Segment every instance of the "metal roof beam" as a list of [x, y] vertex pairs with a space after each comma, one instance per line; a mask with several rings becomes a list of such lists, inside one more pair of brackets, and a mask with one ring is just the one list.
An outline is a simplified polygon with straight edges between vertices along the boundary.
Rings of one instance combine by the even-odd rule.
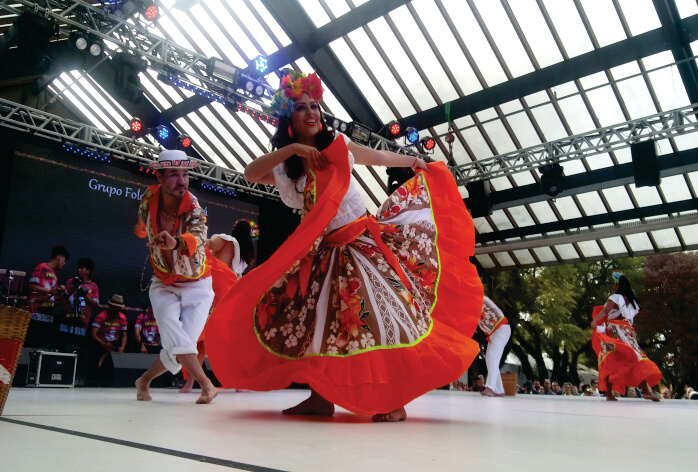
[[[450, 118], [454, 120], [564, 83], [650, 56], [657, 53], [667, 50], [666, 33], [663, 27], [650, 31], [581, 55], [485, 89], [450, 102]], [[411, 126], [419, 130], [426, 129], [446, 122], [445, 103], [401, 119], [400, 121], [404, 128]], [[698, 14], [682, 20], [683, 29], [688, 37], [695, 38], [698, 33]]]
[[694, 103], [698, 102], [698, 68], [694, 60], [685, 61], [694, 55], [691, 49], [691, 41], [698, 39], [698, 35], [695, 29], [688, 31], [680, 16], [674, 0], [653, 0], [653, 3], [665, 34], [665, 40], [669, 45], [675, 61], [680, 62], [677, 66], [680, 75], [690, 101]]
[[[352, 118], [374, 130], [379, 129], [383, 124], [378, 116], [367, 101], [358, 87], [327, 43], [318, 49], [314, 33], [317, 29], [297, 0], [262, 0], [262, 2], [294, 44], [298, 45], [297, 54], [301, 57], [305, 57], [313, 68], [315, 68], [325, 83]], [[285, 61], [283, 65], [291, 61]]]
[[[564, 180], [564, 190], [558, 194], [556, 198], [627, 185], [634, 183], [634, 172], [632, 163], [628, 163], [587, 172], [566, 176]], [[542, 192], [541, 188], [538, 182], [509, 189], [492, 192], [489, 197], [493, 210], [508, 208], [543, 201], [550, 200], [552, 197]], [[658, 157], [658, 165], [661, 177], [666, 177], [698, 171], [698, 148], [663, 155]], [[465, 198], [464, 202], [470, 209], [470, 198]]]

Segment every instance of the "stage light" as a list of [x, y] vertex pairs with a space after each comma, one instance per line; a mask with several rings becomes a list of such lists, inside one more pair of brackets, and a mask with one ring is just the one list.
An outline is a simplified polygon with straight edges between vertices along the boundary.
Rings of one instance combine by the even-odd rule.
[[559, 163], [551, 163], [538, 168], [541, 175], [540, 185], [543, 192], [554, 197], [558, 195], [563, 189], [564, 179], [565, 177], [563, 169]]
[[249, 80], [245, 83], [245, 89], [247, 92], [252, 93], [255, 87], [255, 85], [253, 81]]
[[392, 121], [387, 124], [388, 135], [387, 138], [396, 138], [400, 136], [402, 130], [401, 126], [399, 122], [395, 120]]
[[179, 136], [179, 141], [181, 148], [187, 149], [191, 146], [192, 142], [191, 138], [187, 135], [183, 134]]
[[143, 125], [142, 121], [138, 118], [137, 117], [133, 117], [130, 121], [130, 128], [134, 133], [139, 134], [143, 129]]
[[169, 136], [169, 130], [167, 127], [163, 126], [162, 126], [158, 128], [158, 137], [162, 140], [167, 140]]
[[259, 84], [257, 84], [254, 90], [256, 96], [257, 95], [258, 97], [262, 97], [264, 94], [265, 89], [263, 85]]
[[236, 84], [240, 72], [241, 71], [234, 66], [214, 57], [209, 59], [207, 66], [207, 70], [210, 75], [217, 79], [225, 81], [232, 84]]
[[[352, 139], [364, 145], [368, 145], [370, 141], [371, 131], [368, 127], [356, 122], [352, 122], [349, 134]], [[340, 130], [341, 132], [341, 125]]]
[[159, 9], [156, 5], [152, 4], [147, 6], [145, 10], [144, 15], [149, 21], [153, 21], [157, 19], [159, 16]]
[[409, 126], [406, 130], [406, 135], [407, 139], [410, 143], [414, 145], [415, 144], [419, 141], [419, 135], [418, 131], [414, 128]]
[[127, 52], [118, 52], [112, 59], [112, 64], [114, 71], [114, 88], [116, 93], [132, 103], [137, 104], [142, 100], [143, 93], [140, 87], [140, 79], [139, 74], [147, 70], [148, 63], [143, 59]]
[[429, 137], [427, 138], [423, 138], [421, 141], [422, 147], [427, 150], [430, 151], [434, 149], [436, 145], [436, 141], [433, 138]]
[[88, 42], [86, 38], [80, 33], [76, 31], [72, 31], [69, 36], [69, 41], [76, 49], [80, 51], [84, 51], [88, 46]]
[[259, 55], [253, 59], [253, 64], [255, 71], [261, 75], [265, 75], [269, 68], [268, 63], [268, 58], [262, 55]]
[[89, 53], [93, 56], [99, 56], [102, 52], [103, 48], [101, 43], [98, 41], [92, 41], [89, 47]]

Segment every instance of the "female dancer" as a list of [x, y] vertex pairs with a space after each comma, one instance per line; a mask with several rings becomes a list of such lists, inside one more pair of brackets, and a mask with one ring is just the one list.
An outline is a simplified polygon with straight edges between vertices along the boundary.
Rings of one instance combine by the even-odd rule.
[[614, 291], [603, 307], [594, 307], [594, 319], [591, 323], [592, 333], [592, 345], [599, 359], [599, 390], [606, 392], [606, 400], [617, 401], [612, 391], [625, 392], [627, 386], [639, 386], [643, 394], [643, 398], [653, 401], [660, 401], [651, 389], [661, 381], [662, 375], [655, 363], [649, 360], [638, 344], [632, 324], [635, 317], [640, 310], [640, 306], [631, 288], [627, 278], [616, 271], [613, 276], [617, 281], [614, 285]]
[[[208, 250], [207, 255], [213, 256], [216, 260], [211, 260], [214, 299], [213, 306], [215, 306], [225, 292], [233, 286], [242, 275], [248, 266], [255, 258], [255, 251], [252, 239], [252, 228], [248, 220], [239, 220], [235, 224], [230, 235], [223, 233], [214, 235], [204, 243], [204, 247]], [[197, 361], [202, 364], [206, 355], [204, 332], [197, 341]], [[185, 384], [180, 388], [179, 393], [189, 393], [193, 391], [194, 378], [184, 371]]]
[[[211, 365], [222, 384], [254, 390], [282, 389], [294, 382], [310, 384], [311, 397], [284, 414], [333, 415], [335, 404], [356, 413], [372, 415], [374, 421], [400, 421], [406, 418], [404, 405], [421, 394], [447, 384], [465, 371], [479, 350], [472, 337], [483, 302], [483, 288], [468, 258], [474, 254], [474, 228], [450, 173], [443, 163], [427, 164], [419, 158], [361, 147], [328, 127], [317, 104], [323, 95], [319, 77], [292, 72], [283, 81], [271, 104], [280, 116], [279, 129], [271, 140], [273, 151], [248, 164], [245, 174], [248, 181], [276, 185], [285, 204], [302, 210], [303, 219], [297, 230], [266, 262], [241, 279], [214, 310], [207, 326], [207, 348]], [[418, 173], [390, 196], [375, 217], [369, 216], [350, 175], [353, 163], [413, 168]]]

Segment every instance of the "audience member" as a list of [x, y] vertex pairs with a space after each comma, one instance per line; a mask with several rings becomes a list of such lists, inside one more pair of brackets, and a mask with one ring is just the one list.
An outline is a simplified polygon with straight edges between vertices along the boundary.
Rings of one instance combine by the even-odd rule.
[[52, 249], [51, 258], [48, 262], [41, 263], [35, 267], [28, 282], [28, 297], [29, 309], [32, 314], [31, 320], [25, 341], [25, 346], [32, 347], [45, 347], [56, 342], [55, 336], [57, 332], [54, 321], [54, 305], [56, 301], [56, 296], [61, 296], [63, 292], [59, 287], [56, 271], [63, 268], [70, 256], [66, 248], [62, 246], [56, 246]]
[[552, 385], [550, 380], [549, 379], [545, 379], [542, 391], [539, 393], [546, 395], [555, 395], [555, 394], [552, 390]]
[[142, 353], [158, 354], [162, 348], [160, 342], [160, 338], [159, 329], [153, 313], [152, 307], [149, 304], [137, 318], [134, 328], [134, 338], [139, 347], [139, 351]]
[[664, 387], [661, 391], [661, 397], [664, 399], [673, 399], [673, 395], [672, 390], [668, 387]]
[[532, 392], [530, 393], [534, 394], [538, 394], [541, 393], [542, 389], [539, 379], [534, 379], [533, 383]]
[[551, 387], [554, 394], [558, 395], [562, 395], [562, 390], [558, 382], [557, 381], [553, 381], [552, 383], [552, 387]]
[[592, 396], [601, 396], [599, 390], [599, 383], [598, 379], [595, 378], [591, 380], [591, 388]]
[[562, 395], [567, 396], [574, 396], [573, 387], [571, 383], [566, 381], [563, 385], [562, 390]]
[[577, 386], [572, 385], [572, 389], [573, 395], [577, 396], [580, 395], [579, 391]]
[[629, 398], [638, 398], [638, 395], [635, 387], [628, 386], [627, 389], [626, 397]]
[[118, 310], [125, 308], [122, 295], [114, 293], [108, 303], [109, 307], [104, 311], [97, 315], [92, 325], [91, 336], [96, 343], [96, 348], [91, 361], [92, 367], [95, 372], [99, 386], [110, 386], [112, 380], [114, 368], [111, 353], [115, 351], [120, 352], [124, 352], [127, 340], [127, 317]]
[[484, 376], [481, 374], [477, 376], [477, 377], [473, 382], [472, 386], [470, 387], [470, 391], [481, 392], [485, 390], [485, 381]]

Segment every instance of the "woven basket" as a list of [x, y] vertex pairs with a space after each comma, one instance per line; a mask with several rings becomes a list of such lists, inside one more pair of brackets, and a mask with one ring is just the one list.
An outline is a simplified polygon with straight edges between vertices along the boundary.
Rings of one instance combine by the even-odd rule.
[[26, 335], [28, 326], [31, 316], [30, 312], [7, 306], [0, 306], [0, 415], [2, 415], [16, 369], [19, 358]]
[[501, 375], [505, 396], [512, 396], [516, 395], [517, 391], [517, 373], [502, 373]]

